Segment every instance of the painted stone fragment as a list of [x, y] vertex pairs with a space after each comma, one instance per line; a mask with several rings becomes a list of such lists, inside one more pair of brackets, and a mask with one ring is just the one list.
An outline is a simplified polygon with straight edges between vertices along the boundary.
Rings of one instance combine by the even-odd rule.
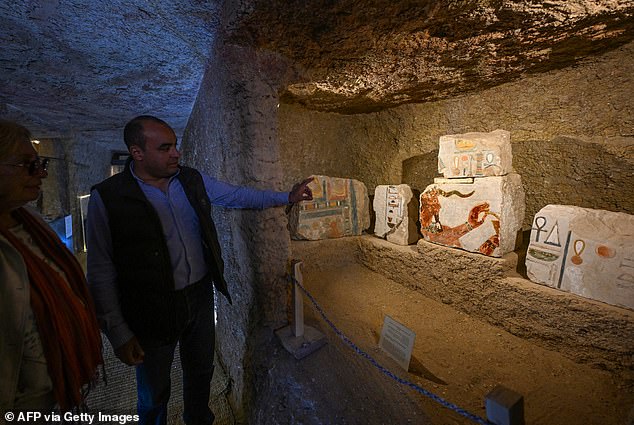
[[309, 185], [313, 195], [313, 201], [303, 201], [294, 205], [290, 212], [289, 223], [292, 238], [300, 240], [317, 240], [357, 235], [361, 235], [370, 225], [369, 208], [369, 200], [366, 187], [363, 183], [353, 179], [340, 178], [317, 175]]
[[629, 214], [564, 205], [547, 205], [536, 214], [533, 221], [526, 259], [527, 274], [531, 281], [613, 305], [634, 309], [634, 216]]
[[482, 178], [449, 179], [437, 178], [434, 184], [428, 186], [420, 196], [420, 216], [421, 233], [426, 241], [495, 257], [499, 257], [514, 250], [517, 234], [521, 227], [525, 211], [525, 197], [520, 176], [514, 172], [505, 176]]
[[445, 178], [464, 177], [482, 177], [506, 175], [512, 171], [512, 152], [510, 140], [510, 135], [508, 131], [498, 129], [490, 133], [474, 132], [462, 134], [440, 136], [438, 160], [438, 170]]
[[373, 202], [373, 206], [376, 218], [374, 232], [377, 237], [384, 238], [390, 242], [400, 245], [407, 245], [415, 243], [418, 239], [418, 232], [416, 224], [418, 205], [418, 201], [409, 186], [405, 184], [399, 185], [380, 185], [375, 188], [375, 194]]

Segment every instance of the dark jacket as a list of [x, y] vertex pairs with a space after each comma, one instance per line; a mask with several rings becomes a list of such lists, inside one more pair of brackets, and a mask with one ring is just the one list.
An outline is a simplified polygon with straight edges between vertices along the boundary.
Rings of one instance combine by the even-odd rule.
[[[137, 337], [172, 341], [176, 338], [186, 319], [187, 311], [182, 291], [175, 291], [171, 260], [158, 214], [147, 199], [126, 164], [123, 172], [111, 177], [94, 187], [99, 193], [107, 211], [113, 246], [113, 260], [117, 275], [117, 284], [124, 318]], [[223, 274], [224, 267], [215, 227], [211, 215], [211, 204], [206, 192], [202, 177], [197, 170], [182, 166], [178, 176], [188, 199], [199, 219], [206, 263], [216, 288], [231, 301]]]

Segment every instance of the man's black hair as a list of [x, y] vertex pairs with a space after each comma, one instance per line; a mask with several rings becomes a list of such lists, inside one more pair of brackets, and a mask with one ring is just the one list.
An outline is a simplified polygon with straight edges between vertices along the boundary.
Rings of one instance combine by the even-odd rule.
[[171, 128], [166, 122], [156, 117], [148, 115], [142, 115], [134, 118], [127, 123], [124, 129], [124, 142], [129, 149], [132, 145], [136, 145], [145, 150], [145, 136], [143, 130], [143, 122], [149, 121], [164, 125], [169, 128]]

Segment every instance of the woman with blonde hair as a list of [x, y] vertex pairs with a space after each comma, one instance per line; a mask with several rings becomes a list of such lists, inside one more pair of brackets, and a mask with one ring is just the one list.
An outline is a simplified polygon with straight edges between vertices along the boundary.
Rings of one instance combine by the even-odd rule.
[[43, 220], [24, 206], [39, 197], [42, 180], [47, 177], [48, 160], [39, 157], [31, 142], [30, 132], [24, 127], [12, 122], [0, 120], [0, 410], [50, 410], [56, 407], [66, 411], [83, 405], [87, 391], [96, 383], [99, 365], [103, 364], [100, 335], [93, 304], [88, 291], [83, 271], [73, 255]]

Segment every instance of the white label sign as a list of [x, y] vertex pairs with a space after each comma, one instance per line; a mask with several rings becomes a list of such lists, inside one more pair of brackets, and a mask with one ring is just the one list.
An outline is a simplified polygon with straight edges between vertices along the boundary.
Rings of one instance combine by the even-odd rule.
[[386, 315], [380, 337], [379, 346], [404, 369], [408, 371], [415, 338], [415, 333], [397, 321]]
[[73, 235], [72, 226], [72, 215], [68, 215], [64, 217], [65, 221], [65, 237], [68, 238], [72, 236]]

